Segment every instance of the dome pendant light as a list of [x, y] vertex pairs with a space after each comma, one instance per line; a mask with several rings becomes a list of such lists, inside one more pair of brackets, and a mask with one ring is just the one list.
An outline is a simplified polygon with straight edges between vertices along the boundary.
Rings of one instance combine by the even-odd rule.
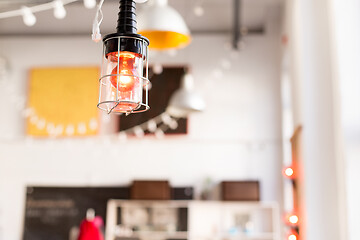
[[150, 108], [148, 104], [148, 88], [149, 84], [148, 75], [148, 50], [149, 40], [141, 35], [137, 34], [136, 19], [136, 5], [134, 0], [120, 0], [120, 10], [118, 15], [117, 32], [107, 35], [103, 39], [103, 55], [100, 82], [99, 102], [97, 106], [108, 113], [124, 113], [127, 115], [133, 113], [146, 111]]
[[181, 85], [179, 89], [173, 93], [169, 101], [169, 104], [166, 110], [167, 113], [172, 116], [177, 118], [181, 118], [186, 117], [190, 114], [194, 112], [200, 112], [205, 110], [206, 105], [204, 100], [194, 90], [194, 81], [193, 77], [190, 73], [186, 73], [183, 77], [181, 81]]
[[139, 33], [143, 35], [148, 38], [151, 42], [150, 48], [156, 50], [166, 50], [177, 49], [185, 47], [190, 44], [191, 40], [190, 32], [184, 20], [180, 14], [173, 8], [168, 5], [168, 0], [149, 0], [148, 4], [144, 5], [138, 15], [139, 23]]

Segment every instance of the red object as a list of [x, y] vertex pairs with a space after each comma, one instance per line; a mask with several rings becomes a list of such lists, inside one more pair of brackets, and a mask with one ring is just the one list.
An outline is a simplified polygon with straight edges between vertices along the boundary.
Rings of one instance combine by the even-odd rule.
[[93, 220], [90, 221], [86, 219], [81, 222], [80, 227], [80, 232], [78, 238], [78, 240], [104, 240], [103, 234], [102, 233], [100, 229], [103, 225], [103, 221], [101, 217], [96, 216]]

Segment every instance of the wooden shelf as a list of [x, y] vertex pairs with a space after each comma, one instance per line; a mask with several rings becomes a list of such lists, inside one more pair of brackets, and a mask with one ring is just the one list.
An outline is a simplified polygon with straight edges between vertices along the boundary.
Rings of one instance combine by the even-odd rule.
[[[165, 239], [211, 240], [280, 240], [280, 222], [279, 207], [276, 202], [260, 202], [204, 201], [191, 200], [189, 201], [169, 201], [165, 200], [159, 201], [119, 200], [110, 200], [108, 203], [107, 215], [106, 240], [115, 240], [115, 237], [136, 238], [143, 240], [154, 239], [160, 240]], [[117, 225], [118, 213], [117, 208], [139, 208], [187, 208], [187, 228], [184, 228], [185, 231], [172, 231], [174, 232], [143, 230], [134, 232], [129, 236], [115, 236], [115, 229]], [[245, 233], [239, 232], [234, 235], [227, 234], [227, 230], [234, 226], [235, 216], [249, 216], [254, 226], [253, 232]]]
[[267, 232], [269, 233], [250, 233], [246, 234], [246, 233], [239, 234], [235, 236], [224, 236], [220, 239], [224, 240], [228, 239], [229, 240], [250, 240], [255, 239], [253, 240], [263, 239], [265, 240], [270, 239], [274, 239], [274, 234], [271, 232]]
[[[173, 232], [155, 231], [135, 231], [137, 232], [133, 232], [133, 234], [129, 236], [127, 236], [125, 237], [137, 238], [147, 237], [151, 236], [151, 238], [155, 238], [164, 239], [168, 238], [175, 239], [187, 239], [188, 237], [188, 232], [184, 231]], [[116, 236], [119, 237], [124, 237], [122, 236]]]

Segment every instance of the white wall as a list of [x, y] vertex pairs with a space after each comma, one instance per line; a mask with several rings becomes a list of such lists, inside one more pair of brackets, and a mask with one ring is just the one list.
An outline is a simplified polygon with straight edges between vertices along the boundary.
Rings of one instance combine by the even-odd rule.
[[[263, 200], [281, 200], [281, 115], [280, 92], [280, 55], [278, 31], [270, 28], [271, 32], [265, 35], [250, 36], [246, 38], [246, 48], [235, 58], [230, 58], [231, 51], [222, 48], [230, 37], [210, 35], [196, 36], [190, 46], [178, 53], [177, 58], [161, 55], [153, 57], [151, 61], [172, 64], [188, 64], [192, 67], [198, 91], [203, 95], [207, 103], [206, 112], [189, 117], [189, 134], [185, 136], [172, 136], [161, 140], [149, 137], [140, 140], [132, 138], [125, 143], [118, 141], [104, 141], [100, 139], [56, 140], [25, 140], [21, 137], [24, 130], [24, 121], [11, 102], [9, 92], [26, 93], [27, 72], [31, 67], [48, 66], [99, 65], [101, 46], [90, 41], [90, 37], [24, 38], [0, 38], [0, 55], [5, 56], [12, 64], [12, 76], [7, 81], [16, 83], [15, 90], [0, 88], [0, 110], [1, 114], [0, 127], [0, 240], [17, 240], [21, 239], [24, 210], [25, 186], [29, 184], [36, 185], [65, 185], [69, 186], [82, 185], [90, 186], [127, 184], [134, 179], [169, 179], [172, 185], [192, 185], [199, 187], [205, 177], [210, 176], [215, 181], [237, 179], [261, 179], [261, 195]], [[225, 70], [223, 78], [217, 79], [212, 74], [213, 70], [219, 67], [221, 59], [229, 59], [233, 62], [230, 70]]]
[[[294, 124], [303, 126], [300, 136], [299, 156], [297, 156], [298, 183], [300, 212], [300, 233], [303, 238], [309, 240], [325, 239], [330, 240], [348, 239], [346, 188], [345, 176], [346, 172], [342, 146], [343, 140], [340, 118], [341, 114], [340, 101], [340, 84], [338, 76], [339, 69], [336, 48], [334, 8], [331, 1], [293, 0], [287, 2], [287, 21], [289, 22], [288, 31], [290, 42], [290, 50], [292, 57], [291, 68], [293, 96]], [[346, 25], [342, 23], [341, 28]]]
[[338, 74], [340, 81], [341, 113], [343, 132], [345, 141], [344, 148], [346, 163], [347, 197], [348, 210], [349, 240], [357, 240], [359, 237], [358, 229], [360, 222], [360, 208], [359, 204], [360, 198], [360, 190], [359, 186], [360, 178], [359, 172], [360, 166], [360, 111], [359, 107], [360, 97], [360, 70], [358, 64], [360, 60], [360, 48], [359, 44], [360, 38], [360, 2], [356, 0], [345, 1], [336, 0], [332, 0], [334, 8], [334, 19], [336, 20], [334, 26], [336, 35], [335, 39], [336, 43], [337, 57], [336, 62], [338, 65]]

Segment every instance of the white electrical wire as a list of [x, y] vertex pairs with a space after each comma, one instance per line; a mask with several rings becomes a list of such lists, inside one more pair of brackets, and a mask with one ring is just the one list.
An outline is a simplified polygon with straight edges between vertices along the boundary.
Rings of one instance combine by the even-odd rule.
[[[102, 22], [103, 18], [103, 14], [101, 9], [104, 2], [104, 0], [100, 0], [100, 1], [97, 7], [97, 10], [93, 24], [92, 35], [92, 40], [96, 42], [97, 42], [101, 41], [101, 37], [100, 26]], [[136, 3], [144, 3], [148, 1], [149, 0], [135, 0]]]
[[[10, 11], [0, 13], [0, 19], [8, 18], [13, 17], [19, 16], [23, 16], [26, 25], [31, 26], [36, 23], [36, 18], [33, 13], [39, 12], [47, 10], [54, 9], [54, 16], [59, 19], [63, 19], [66, 15], [66, 11], [64, 5], [75, 2], [79, 1], [81, 0], [55, 0], [49, 3], [41, 4], [36, 6], [30, 7], [23, 6], [21, 9]], [[101, 39], [100, 26], [102, 22], [103, 18], [103, 14], [101, 9], [104, 2], [104, 0], [100, 0], [99, 4], [97, 5], [97, 9], [94, 21], [93, 20], [92, 36], [92, 40], [98, 43]], [[91, 8], [96, 5], [96, 0], [83, 0], [85, 8]], [[147, 0], [134, 0], [138, 3], [142, 3], [147, 2]]]
[[[38, 5], [31, 7], [26, 7], [33, 13], [39, 12], [43, 11], [50, 10], [54, 8], [54, 4], [53, 2], [50, 2], [46, 3]], [[0, 19], [8, 18], [12, 17], [21, 16], [23, 15], [23, 11], [22, 9], [18, 9], [18, 10], [9, 11], [1, 13], [0, 14]], [[64, 5], [79, 1], [80, 0], [62, 0], [63, 5]]]
[[99, 42], [101, 39], [100, 26], [103, 20], [103, 14], [101, 9], [104, 2], [104, 0], [100, 0], [99, 4], [98, 4], [96, 13], [95, 18], [93, 23], [92, 36], [92, 40], [96, 42]]

